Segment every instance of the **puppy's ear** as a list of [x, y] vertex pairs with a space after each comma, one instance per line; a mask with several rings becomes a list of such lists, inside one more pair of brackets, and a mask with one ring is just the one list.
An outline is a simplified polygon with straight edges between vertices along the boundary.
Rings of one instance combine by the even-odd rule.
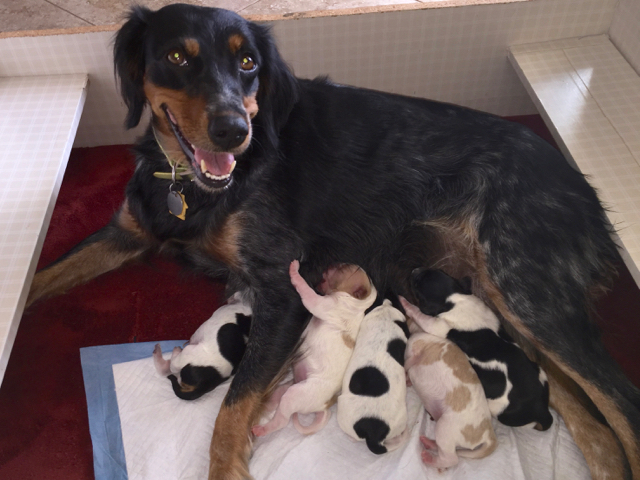
[[281, 58], [274, 41], [267, 27], [251, 23], [250, 27], [254, 35], [262, 58], [259, 73], [259, 88], [257, 96], [257, 101], [259, 109], [256, 121], [260, 122], [266, 133], [267, 139], [272, 146], [276, 148], [279, 131], [286, 122], [292, 109], [298, 98], [298, 85], [297, 81], [286, 64]]
[[467, 276], [467, 277], [462, 278], [460, 281], [461, 287], [462, 285], [463, 293], [466, 294], [471, 295], [472, 293], [472, 282], [471, 278]]
[[116, 34], [114, 45], [114, 70], [120, 81], [120, 92], [128, 108], [128, 112], [125, 121], [125, 128], [130, 129], [138, 125], [145, 105], [146, 99], [143, 88], [143, 82], [145, 71], [145, 59], [144, 42], [149, 18], [153, 12], [148, 8], [137, 6], [131, 9], [127, 21]]

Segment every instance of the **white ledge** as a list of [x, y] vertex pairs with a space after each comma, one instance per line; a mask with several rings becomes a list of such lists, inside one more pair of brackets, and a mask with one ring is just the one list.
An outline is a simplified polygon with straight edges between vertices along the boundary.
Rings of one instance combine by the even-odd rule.
[[640, 77], [619, 52], [606, 35], [601, 35], [510, 47], [509, 58], [565, 156], [571, 160], [597, 190], [602, 201], [608, 209], [607, 214], [611, 223], [617, 230], [624, 260], [636, 282], [640, 286]]
[[2, 172], [0, 197], [0, 384], [4, 375], [23, 311], [26, 299], [60, 187], [85, 101], [88, 78], [86, 74], [28, 77], [0, 77], [0, 168]]

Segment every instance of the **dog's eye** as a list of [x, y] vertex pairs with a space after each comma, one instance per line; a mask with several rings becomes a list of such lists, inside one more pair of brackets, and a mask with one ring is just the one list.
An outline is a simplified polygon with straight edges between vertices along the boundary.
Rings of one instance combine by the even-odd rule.
[[185, 66], [188, 64], [184, 53], [181, 49], [173, 49], [168, 53], [167, 58], [170, 62], [179, 66]]
[[251, 71], [255, 69], [256, 65], [253, 59], [249, 56], [244, 56], [241, 61], [241, 69], [245, 71]]

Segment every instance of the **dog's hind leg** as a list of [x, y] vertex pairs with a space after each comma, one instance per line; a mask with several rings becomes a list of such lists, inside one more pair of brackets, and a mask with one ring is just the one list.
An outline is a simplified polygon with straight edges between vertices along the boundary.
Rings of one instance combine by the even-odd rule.
[[629, 467], [621, 444], [611, 428], [597, 420], [577, 398], [571, 390], [570, 379], [552, 367], [547, 371], [550, 390], [550, 403], [553, 408], [560, 413], [576, 443], [583, 453], [594, 480], [615, 479], [629, 478]]
[[118, 213], [114, 216], [109, 224], [87, 238], [66, 254], [45, 268], [37, 272], [32, 283], [27, 301], [28, 306], [40, 299], [61, 294], [73, 287], [84, 283], [104, 273], [118, 268], [126, 263], [137, 259], [150, 248], [151, 244], [147, 236], [130, 213], [126, 200]]
[[[309, 315], [303, 306], [299, 296], [292, 286], [288, 276], [277, 281], [270, 280], [264, 289], [258, 289], [259, 295], [252, 305], [254, 313], [247, 349], [217, 417], [210, 448], [210, 459], [209, 480], [237, 480], [250, 477], [248, 470], [248, 459], [251, 447], [251, 428], [259, 419], [263, 406], [263, 402], [268, 399], [270, 391], [275, 388], [280, 377], [299, 340]], [[287, 285], [287, 292], [282, 291], [282, 285]]]
[[[589, 316], [589, 309], [584, 291], [575, 295], [576, 285], [570, 285], [572, 278], [564, 277], [564, 284], [560, 284], [557, 279], [548, 276], [538, 281], [550, 291], [558, 294], [556, 298], [550, 292], [547, 297], [527, 298], [527, 289], [516, 291], [504, 282], [499, 290], [485, 277], [481, 284], [495, 306], [511, 325], [553, 364], [574, 381], [586, 394], [602, 414], [622, 444], [633, 478], [640, 479], [640, 391], [625, 377], [620, 368], [606, 351]], [[592, 456], [593, 445], [600, 444], [607, 435], [598, 433], [601, 429], [586, 427], [593, 424], [595, 419], [578, 416], [567, 399], [571, 392], [558, 391], [561, 383], [554, 381], [549, 383], [552, 402], [563, 417], [585, 457], [589, 457], [589, 464], [593, 478], [630, 478], [626, 475], [620, 475], [626, 468], [626, 462], [613, 464], [611, 460], [601, 455]], [[574, 305], [566, 304], [567, 292], [572, 290]]]

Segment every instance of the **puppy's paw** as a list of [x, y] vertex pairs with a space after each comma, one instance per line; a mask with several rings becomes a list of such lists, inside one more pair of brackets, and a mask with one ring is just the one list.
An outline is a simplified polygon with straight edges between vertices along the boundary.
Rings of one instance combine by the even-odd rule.
[[436, 459], [429, 451], [425, 450], [424, 449], [421, 453], [421, 457], [422, 461], [425, 465], [429, 465], [429, 466], [434, 464]]
[[425, 436], [420, 436], [419, 439], [421, 443], [426, 450], [430, 450], [436, 452], [437, 452], [438, 448], [436, 443], [435, 441], [430, 439]]
[[251, 430], [251, 431], [256, 437], [260, 437], [264, 436], [268, 433], [263, 425], [254, 425]]

